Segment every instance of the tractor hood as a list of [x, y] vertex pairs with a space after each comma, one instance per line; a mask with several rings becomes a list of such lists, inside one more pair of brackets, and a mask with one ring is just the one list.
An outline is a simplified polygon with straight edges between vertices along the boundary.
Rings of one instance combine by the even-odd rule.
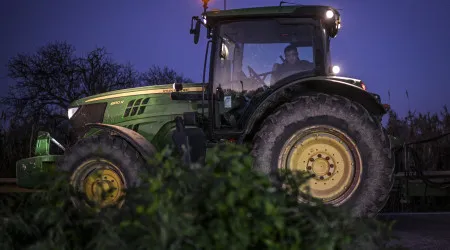
[[[172, 84], [167, 84], [163, 85], [157, 85], [141, 87], [131, 88], [107, 92], [100, 94], [86, 97], [75, 101], [70, 104], [69, 108], [87, 104], [100, 103], [111, 101], [111, 100], [121, 98], [126, 98], [139, 95], [144, 95], [163, 94], [170, 95], [170, 93], [175, 92], [174, 85]], [[202, 92], [202, 87], [201, 83], [190, 83], [186, 84], [182, 84], [183, 88], [182, 88], [181, 92]]]

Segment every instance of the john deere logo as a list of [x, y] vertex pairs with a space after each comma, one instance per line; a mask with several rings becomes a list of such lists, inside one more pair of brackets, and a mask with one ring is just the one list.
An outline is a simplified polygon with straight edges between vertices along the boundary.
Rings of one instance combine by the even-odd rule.
[[122, 100], [120, 101], [115, 101], [110, 103], [110, 105], [111, 105], [123, 104], [125, 102]]

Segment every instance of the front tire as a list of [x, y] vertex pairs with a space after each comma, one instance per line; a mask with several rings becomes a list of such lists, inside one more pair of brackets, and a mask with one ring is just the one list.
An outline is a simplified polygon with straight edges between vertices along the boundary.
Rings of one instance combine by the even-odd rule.
[[375, 215], [384, 207], [393, 183], [393, 164], [391, 160], [390, 149], [388, 138], [380, 123], [375, 120], [361, 105], [342, 97], [323, 94], [307, 96], [302, 96], [295, 100], [282, 106], [273, 114], [266, 119], [256, 136], [254, 142], [253, 155], [255, 159], [255, 168], [268, 174], [276, 173], [280, 167], [307, 172], [313, 177], [307, 183], [313, 197], [321, 199], [325, 203], [349, 208], [354, 216], [358, 217]]
[[89, 137], [83, 139], [78, 142], [66, 152], [63, 162], [59, 166], [61, 170], [70, 173], [70, 182], [74, 189], [83, 195], [84, 200], [73, 199], [76, 206], [82, 205], [79, 203], [84, 203], [92, 207], [101, 208], [109, 206], [121, 207], [124, 203], [125, 191], [128, 188], [140, 186], [141, 175], [147, 167], [141, 155], [127, 142], [122, 138], [104, 133], [99, 135]]

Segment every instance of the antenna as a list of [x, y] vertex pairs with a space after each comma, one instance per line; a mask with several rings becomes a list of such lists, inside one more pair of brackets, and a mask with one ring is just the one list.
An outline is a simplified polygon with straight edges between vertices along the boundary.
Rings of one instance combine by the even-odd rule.
[[299, 4], [285, 1], [280, 1], [280, 6], [279, 4], [280, 7], [284, 4], [299, 5], [300, 6], [303, 4]]
[[280, 1], [279, 7], [280, 6], [281, 8], [282, 5], [286, 3], [289, 4], [294, 4], [289, 2], [284, 1]]
[[390, 105], [391, 98], [390, 89], [388, 89], [388, 101]]
[[408, 109], [410, 112], [410, 102], [408, 90], [406, 89], [405, 93], [408, 101]]
[[226, 0], [224, 0], [224, 10], [226, 10]]

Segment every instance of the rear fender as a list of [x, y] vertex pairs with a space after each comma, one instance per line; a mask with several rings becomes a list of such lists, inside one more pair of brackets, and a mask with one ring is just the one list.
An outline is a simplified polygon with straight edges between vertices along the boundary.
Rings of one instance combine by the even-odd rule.
[[290, 101], [299, 96], [316, 93], [322, 93], [342, 96], [360, 104], [370, 112], [373, 116], [383, 116], [386, 112], [386, 111], [382, 104], [370, 93], [353, 84], [347, 82], [343, 79], [354, 80], [350, 78], [342, 78], [322, 76], [318, 77], [310, 77], [298, 80], [285, 84], [274, 91], [269, 95], [253, 110], [251, 112], [244, 128], [244, 132], [238, 141], [241, 143], [251, 138], [259, 128], [257, 125], [262, 123], [263, 119], [272, 113], [276, 108], [285, 103]]

